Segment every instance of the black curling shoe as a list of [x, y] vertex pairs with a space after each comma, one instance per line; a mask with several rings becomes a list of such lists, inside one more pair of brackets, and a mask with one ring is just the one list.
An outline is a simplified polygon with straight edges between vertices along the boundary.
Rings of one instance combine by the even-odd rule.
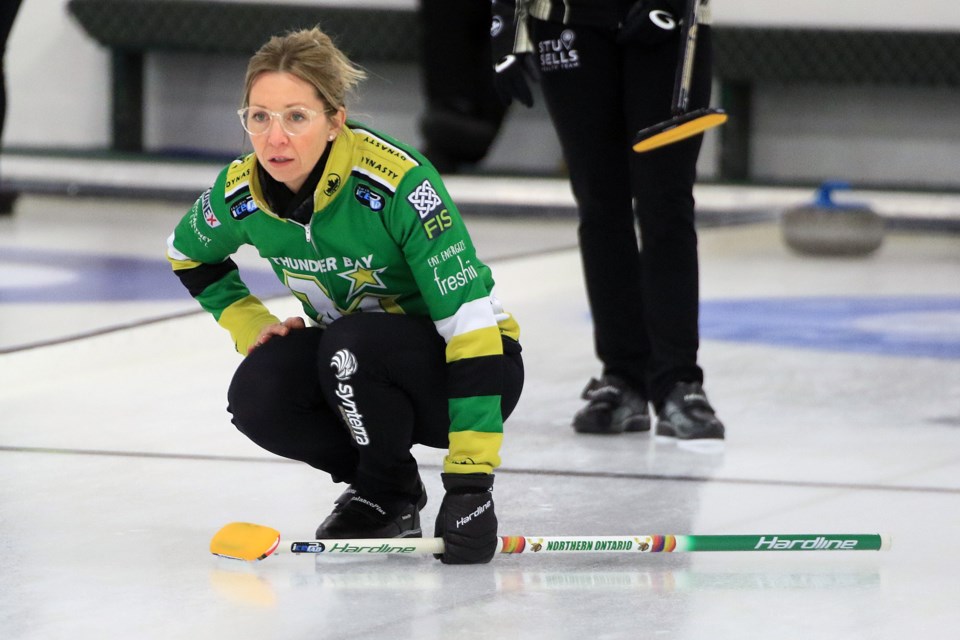
[[635, 432], [648, 431], [650, 427], [650, 418], [646, 399], [630, 387], [624, 380], [612, 375], [605, 375], [598, 379], [591, 379], [582, 393], [582, 398], [588, 401], [587, 405], [575, 414], [572, 427], [579, 433], [602, 434], [617, 434], [625, 432]]
[[679, 382], [667, 397], [658, 413], [655, 433], [658, 440], [674, 441], [682, 448], [707, 451], [722, 449], [725, 435], [725, 427], [715, 414], [700, 383], [694, 382]]
[[420, 486], [420, 494], [414, 502], [389, 502], [362, 495], [351, 485], [339, 496], [331, 513], [316, 530], [316, 539], [339, 539], [356, 538], [360, 539], [379, 538], [422, 537], [419, 513], [427, 503], [427, 495], [422, 480]]

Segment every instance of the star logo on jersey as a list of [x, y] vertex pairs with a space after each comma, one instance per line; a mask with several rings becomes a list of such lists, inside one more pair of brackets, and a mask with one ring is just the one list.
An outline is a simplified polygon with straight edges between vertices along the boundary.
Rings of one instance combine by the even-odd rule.
[[383, 267], [374, 269], [365, 267], [361, 264], [357, 263], [352, 270], [337, 274], [341, 277], [350, 281], [350, 288], [347, 299], [353, 298], [366, 288], [386, 289], [386, 286], [381, 279], [380, 274], [387, 268]]

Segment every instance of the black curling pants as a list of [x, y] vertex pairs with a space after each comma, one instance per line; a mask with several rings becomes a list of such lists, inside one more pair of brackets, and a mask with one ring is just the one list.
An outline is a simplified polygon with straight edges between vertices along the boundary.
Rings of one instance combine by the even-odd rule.
[[495, 140], [507, 111], [495, 89], [490, 39], [491, 3], [474, 0], [420, 0], [421, 41], [421, 66], [427, 108], [421, 118], [420, 127], [427, 157], [442, 171], [456, 170], [459, 165], [477, 163], [487, 155]]
[[[428, 318], [370, 312], [342, 317], [325, 329], [311, 328], [291, 331], [287, 337], [274, 337], [248, 355], [237, 369], [228, 392], [229, 410], [238, 429], [261, 447], [280, 456], [298, 460], [329, 473], [335, 482], [350, 482], [363, 494], [388, 502], [405, 500], [419, 493], [417, 464], [410, 450], [413, 444], [447, 448], [449, 425], [444, 342]], [[504, 339], [502, 414], [505, 420], [518, 402], [523, 382], [523, 368], [519, 343]]]
[[[702, 381], [704, 375], [697, 363], [698, 346], [699, 271], [692, 191], [702, 135], [639, 155], [630, 149], [637, 130], [670, 119], [679, 37], [651, 47], [616, 43], [613, 30], [531, 20], [534, 51], [540, 53], [542, 91], [564, 153], [579, 214], [579, 240], [588, 297], [593, 319], [596, 352], [606, 373], [622, 376], [658, 405], [677, 381]], [[689, 109], [709, 106], [711, 78], [710, 27], [700, 27]]]

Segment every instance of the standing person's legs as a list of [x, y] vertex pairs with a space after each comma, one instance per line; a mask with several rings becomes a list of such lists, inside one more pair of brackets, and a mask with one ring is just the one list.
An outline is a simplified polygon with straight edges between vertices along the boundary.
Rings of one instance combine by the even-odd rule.
[[631, 200], [628, 167], [631, 135], [623, 116], [622, 62], [613, 30], [567, 27], [561, 24], [532, 20], [533, 45], [539, 50], [543, 93], [569, 168], [572, 189], [579, 208], [579, 242], [588, 299], [593, 321], [595, 351], [603, 366], [603, 377], [590, 381], [582, 396], [589, 404], [575, 415], [572, 426], [580, 433], [616, 433], [649, 429], [644, 372], [650, 351], [643, 324], [644, 310], [641, 258]]
[[[533, 45], [541, 49], [542, 91], [569, 170], [572, 189], [578, 205], [579, 222], [578, 233], [588, 299], [593, 318], [595, 347], [606, 373], [618, 375], [642, 392], [644, 383], [643, 372], [649, 349], [642, 327], [643, 315], [640, 256], [629, 187], [628, 156], [631, 151], [622, 112], [623, 96], [619, 55], [613, 32], [581, 27], [574, 29], [561, 24], [532, 20]], [[559, 61], [572, 59], [573, 52], [576, 61], [563, 64]]]
[[[699, 267], [693, 193], [697, 161], [702, 141], [701, 135], [645, 153], [632, 154], [630, 168], [631, 181], [641, 232], [646, 326], [652, 352], [647, 371], [650, 398], [657, 412], [657, 435], [694, 447], [713, 446], [723, 441], [725, 430], [703, 390], [703, 373], [698, 363], [699, 337]], [[679, 42], [675, 39], [654, 47], [643, 48], [632, 45], [625, 49], [625, 92], [624, 111], [632, 129], [636, 130], [669, 119]], [[709, 106], [712, 75], [712, 48], [710, 27], [700, 27], [688, 110]]]
[[[699, 275], [693, 191], [702, 135], [648, 152], [630, 154], [630, 177], [641, 234], [645, 323], [652, 352], [647, 371], [650, 399], [656, 404], [660, 402], [679, 380], [702, 382], [702, 372], [697, 364], [699, 291]], [[630, 129], [635, 131], [670, 118], [675, 74], [678, 57], [679, 37], [654, 46], [629, 45], [624, 49], [623, 110]], [[708, 106], [710, 97], [711, 61], [709, 27], [702, 27], [699, 37], [689, 109]]]

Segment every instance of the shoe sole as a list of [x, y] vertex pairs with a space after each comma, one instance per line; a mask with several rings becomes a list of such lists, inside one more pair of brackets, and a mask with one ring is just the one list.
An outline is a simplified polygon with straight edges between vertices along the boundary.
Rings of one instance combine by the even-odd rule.
[[[676, 434], [676, 430], [673, 424], [666, 420], [658, 420], [654, 438], [656, 442], [668, 445], [672, 444], [682, 449], [698, 453], [713, 453], [722, 452], [725, 447], [725, 441], [723, 437], [683, 438], [679, 438]], [[668, 433], [662, 433], [664, 429]]]
[[725, 448], [725, 440], [717, 438], [681, 439], [671, 435], [656, 434], [653, 439], [659, 444], [676, 446], [678, 448], [697, 453], [704, 453], [706, 454], [723, 452]]
[[574, 430], [578, 433], [600, 435], [617, 435], [626, 432], [645, 432], [649, 431], [651, 426], [648, 418], [626, 420], [615, 428], [612, 426], [604, 428], [599, 428], [589, 425], [579, 424], [575, 421], [572, 425]]
[[648, 417], [644, 417], [624, 421], [624, 432], [645, 432], [650, 430], [651, 426], [650, 421]]
[[574, 425], [575, 432], [580, 434], [595, 435], [618, 435], [624, 433], [626, 430], [615, 430], [611, 428], [605, 429], [600, 429], [588, 427], [585, 428]]

